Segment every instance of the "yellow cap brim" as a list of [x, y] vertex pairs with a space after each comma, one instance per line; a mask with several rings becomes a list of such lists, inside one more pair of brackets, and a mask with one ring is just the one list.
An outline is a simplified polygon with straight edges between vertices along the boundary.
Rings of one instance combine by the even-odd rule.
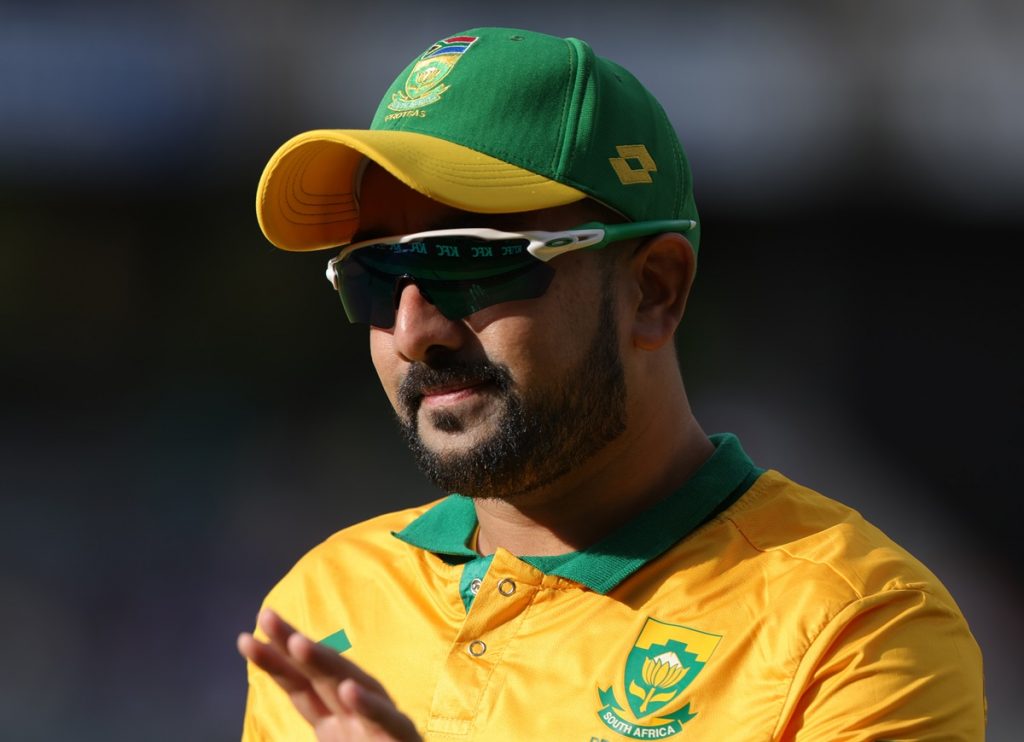
[[358, 181], [364, 156], [377, 163], [408, 186], [437, 201], [462, 210], [481, 213], [507, 213], [543, 209], [572, 203], [587, 197], [582, 191], [449, 141], [414, 132], [383, 130], [315, 130], [298, 135], [281, 146], [268, 162], [259, 183], [256, 205], [259, 225], [270, 242], [285, 250], [310, 251], [350, 243], [359, 226]]

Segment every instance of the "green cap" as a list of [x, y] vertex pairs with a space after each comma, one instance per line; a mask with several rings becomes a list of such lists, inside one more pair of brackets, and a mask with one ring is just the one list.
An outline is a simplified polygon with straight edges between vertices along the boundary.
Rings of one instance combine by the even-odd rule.
[[262, 229], [271, 243], [288, 250], [311, 250], [347, 244], [359, 228], [358, 183], [366, 158], [376, 162], [405, 184], [438, 201], [466, 211], [500, 213], [535, 210], [592, 198], [633, 221], [686, 218], [698, 223], [687, 235], [696, 250], [699, 242], [699, 220], [693, 197], [691, 174], [678, 138], [658, 101], [624, 68], [595, 54], [586, 42], [515, 29], [475, 28], [440, 40], [411, 62], [387, 91], [368, 130], [317, 130], [298, 135], [281, 146], [265, 168], [257, 196], [257, 212]]

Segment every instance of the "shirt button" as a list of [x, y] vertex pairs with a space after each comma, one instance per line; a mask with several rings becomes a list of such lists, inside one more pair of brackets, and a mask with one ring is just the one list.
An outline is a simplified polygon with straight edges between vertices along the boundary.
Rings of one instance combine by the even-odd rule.
[[473, 579], [470, 584], [469, 587], [470, 592], [474, 595], [477, 595], [481, 587], [482, 583], [481, 579]]
[[486, 644], [482, 641], [476, 640], [469, 644], [467, 650], [469, 654], [475, 657], [480, 657], [486, 652], [487, 648]]
[[500, 594], [506, 597], [513, 595], [516, 591], [516, 584], [513, 579], [505, 578], [499, 581], [497, 588]]

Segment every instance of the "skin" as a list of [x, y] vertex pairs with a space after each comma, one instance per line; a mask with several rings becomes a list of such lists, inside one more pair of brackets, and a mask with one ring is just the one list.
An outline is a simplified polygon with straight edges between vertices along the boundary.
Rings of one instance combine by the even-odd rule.
[[[412, 363], [429, 364], [440, 356], [505, 364], [520, 389], [543, 389], [572, 382], [565, 372], [577, 366], [597, 331], [617, 333], [627, 390], [626, 431], [567, 474], [541, 487], [501, 499], [476, 500], [479, 551], [486, 556], [500, 547], [519, 555], [552, 555], [583, 549], [678, 488], [707, 460], [714, 448], [691, 413], [671, 339], [682, 318], [696, 268], [690, 243], [679, 234], [665, 234], [613, 247], [616, 327], [599, 329], [593, 308], [603, 282], [600, 259], [582, 250], [555, 258], [556, 276], [541, 298], [497, 304], [460, 320], [447, 320], [411, 283], [402, 290], [393, 329], [370, 328], [371, 359], [390, 402], [399, 410], [397, 392]], [[381, 686], [353, 663], [302, 636], [269, 609], [262, 611], [257, 624], [269, 641], [263, 642], [246, 633], [239, 637], [238, 648], [243, 656], [272, 675], [323, 740], [419, 740], [412, 722], [397, 709]], [[370, 166], [362, 179], [360, 232], [355, 239], [459, 226], [488, 226], [500, 229], [564, 229], [607, 216], [604, 209], [590, 200], [532, 213], [486, 215], [460, 211], [413, 191], [376, 166]], [[501, 402], [487, 384], [470, 383], [424, 390], [417, 421], [422, 442], [439, 453], [466, 451], [492, 434]], [[432, 426], [432, 411], [456, 415], [462, 424], [456, 433]]]

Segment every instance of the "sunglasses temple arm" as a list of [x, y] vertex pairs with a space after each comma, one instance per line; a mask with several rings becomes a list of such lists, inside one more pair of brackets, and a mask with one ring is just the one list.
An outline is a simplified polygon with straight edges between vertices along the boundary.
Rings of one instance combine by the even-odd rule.
[[527, 234], [532, 240], [527, 249], [535, 257], [545, 262], [557, 256], [571, 251], [583, 249], [598, 249], [615, 242], [662, 233], [685, 233], [697, 226], [694, 220], [660, 220], [656, 221], [636, 222], [606, 225], [594, 222], [582, 225], [575, 229], [562, 232], [532, 232]]
[[526, 249], [536, 258], [545, 262], [559, 255], [576, 250], [599, 247], [607, 242], [604, 225], [599, 225], [592, 228], [586, 225], [579, 228], [562, 232], [532, 232], [523, 234], [531, 239], [531, 243]]
[[609, 225], [605, 227], [606, 232], [605, 243], [615, 242], [664, 233], [686, 233], [696, 226], [696, 221], [683, 219], [684, 220], [662, 220], [639, 222], [629, 222]]

